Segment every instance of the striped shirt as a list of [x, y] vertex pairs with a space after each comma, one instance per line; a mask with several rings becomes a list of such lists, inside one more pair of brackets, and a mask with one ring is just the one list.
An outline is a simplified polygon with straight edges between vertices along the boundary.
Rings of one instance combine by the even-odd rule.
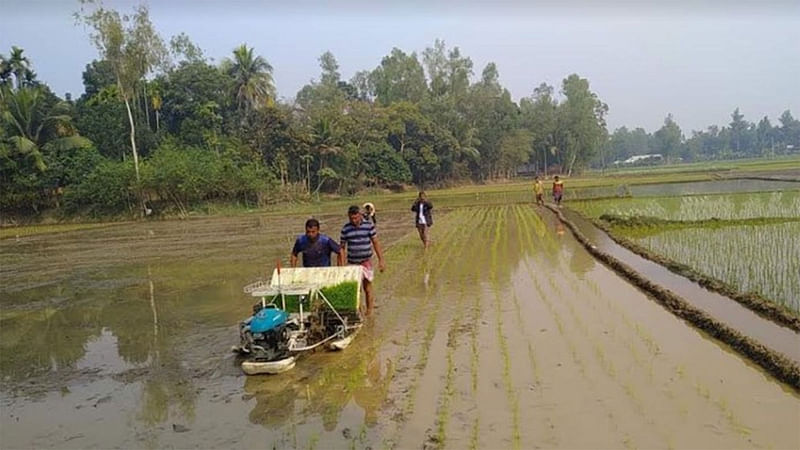
[[372, 247], [371, 238], [374, 238], [377, 234], [373, 223], [363, 220], [358, 227], [349, 222], [345, 224], [341, 231], [340, 242], [342, 247], [346, 247], [347, 260], [348, 264], [359, 264], [372, 258]]

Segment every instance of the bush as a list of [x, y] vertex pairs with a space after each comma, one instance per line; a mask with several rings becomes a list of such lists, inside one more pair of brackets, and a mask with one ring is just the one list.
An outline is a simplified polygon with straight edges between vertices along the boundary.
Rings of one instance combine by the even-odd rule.
[[160, 146], [145, 163], [143, 169], [143, 187], [161, 199], [171, 203], [183, 213], [192, 205], [203, 201], [216, 199], [241, 200], [248, 204], [265, 203], [264, 196], [273, 190], [276, 183], [275, 175], [259, 162], [252, 162], [236, 158], [235, 153], [227, 152], [220, 155], [208, 150], [191, 147], [179, 148], [171, 142]]
[[365, 172], [368, 178], [374, 180], [377, 184], [388, 185], [394, 185], [410, 182], [412, 175], [408, 165], [399, 154], [388, 144], [384, 142], [367, 144], [362, 156], [362, 161], [366, 168]]
[[166, 143], [159, 147], [142, 165], [142, 185], [145, 190], [156, 193], [158, 197], [174, 204], [181, 212], [185, 213], [188, 206], [192, 203], [208, 198], [215, 188], [214, 181], [218, 177], [217, 172], [221, 170], [212, 153], [194, 148], [179, 149], [171, 143]]
[[104, 161], [99, 164], [87, 175], [85, 179], [76, 186], [70, 187], [66, 190], [64, 200], [67, 211], [74, 213], [83, 210], [93, 215], [120, 213], [126, 210], [130, 210], [136, 202], [135, 191], [136, 187], [134, 166], [132, 161], [120, 162]]

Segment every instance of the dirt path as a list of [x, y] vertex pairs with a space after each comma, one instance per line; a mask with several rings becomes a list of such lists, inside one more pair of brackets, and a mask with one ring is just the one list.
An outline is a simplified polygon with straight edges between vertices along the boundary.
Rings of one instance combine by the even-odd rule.
[[[425, 255], [415, 235], [399, 236], [406, 222], [384, 222], [393, 243], [387, 252], [389, 271], [378, 278], [378, 307], [375, 318], [344, 353], [316, 353], [300, 360], [294, 371], [276, 377], [244, 377], [226, 350], [236, 338], [235, 312], [221, 312], [233, 302], [242, 307], [239, 278], [229, 282], [224, 289], [197, 299], [198, 290], [158, 289], [194, 301], [189, 320], [162, 310], [161, 321], [179, 329], [164, 347], [155, 343], [158, 364], [124, 362], [114, 353], [119, 345], [131, 346], [137, 337], [104, 331], [86, 346], [86, 354], [76, 365], [83, 375], [34, 395], [2, 393], [2, 447], [196, 447], [361, 448], [799, 448], [800, 396], [715, 341], [685, 324], [591, 257], [549, 213], [523, 205], [457, 209], [439, 219], [433, 230], [434, 245]], [[148, 319], [147, 290], [140, 289], [132, 299]], [[232, 237], [225, 247], [245, 248]], [[215, 270], [225, 275], [226, 266], [215, 263]], [[177, 357], [169, 357], [174, 348], [183, 349]], [[231, 274], [244, 266], [232, 264]], [[89, 254], [80, 264], [90, 265]]]

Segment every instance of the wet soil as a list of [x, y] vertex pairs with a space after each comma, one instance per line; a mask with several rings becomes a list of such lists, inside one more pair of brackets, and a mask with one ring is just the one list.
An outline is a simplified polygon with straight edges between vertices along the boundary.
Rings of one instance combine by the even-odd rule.
[[[385, 213], [378, 227], [386, 248], [388, 270], [377, 278], [378, 310], [350, 348], [341, 353], [319, 352], [302, 357], [293, 371], [277, 376], [245, 377], [228, 348], [237, 341], [236, 323], [247, 314], [251, 303], [240, 288], [270, 270], [276, 258], [288, 256], [294, 233], [301, 231], [303, 217], [248, 217], [142, 224], [0, 242], [0, 377], [0, 427], [3, 448], [169, 447], [384, 448], [711, 448], [799, 448], [800, 395], [718, 341], [682, 321], [591, 256], [550, 213], [524, 205], [456, 209], [436, 219], [432, 248], [424, 253], [406, 214]], [[341, 216], [322, 216], [323, 231], [336, 236]]]

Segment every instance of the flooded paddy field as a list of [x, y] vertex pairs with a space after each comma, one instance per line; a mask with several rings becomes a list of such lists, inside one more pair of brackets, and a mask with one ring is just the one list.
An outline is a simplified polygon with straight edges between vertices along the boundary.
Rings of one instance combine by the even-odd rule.
[[800, 221], [768, 225], [745, 225], [716, 228], [689, 228], [681, 230], [666, 231], [635, 239], [636, 242], [657, 253], [677, 261], [681, 261], [700, 271], [734, 286], [742, 292], [757, 292], [800, 313]]
[[[526, 205], [454, 207], [433, 226], [433, 247], [424, 254], [406, 212], [383, 212], [378, 233], [386, 248], [388, 271], [377, 276], [377, 312], [350, 348], [341, 353], [317, 352], [301, 359], [292, 371], [276, 376], [245, 377], [229, 348], [238, 341], [237, 322], [249, 314], [251, 301], [240, 291], [243, 285], [270, 272], [276, 258], [287, 259], [295, 233], [301, 232], [304, 217], [250, 216], [136, 224], [0, 241], [0, 381], [2, 448], [170, 447], [383, 448], [761, 448], [799, 448], [800, 396], [730, 349], [679, 320], [606, 267], [596, 262], [549, 212]], [[322, 231], [337, 237], [343, 215], [321, 215]]]
[[571, 202], [570, 207], [586, 216], [606, 223], [612, 234], [628, 239], [653, 253], [680, 264], [684, 264], [702, 276], [719, 280], [741, 294], [754, 293], [800, 314], [800, 295], [798, 279], [800, 255], [798, 246], [800, 231], [800, 190], [703, 195], [694, 195], [630, 198]]
[[590, 217], [599, 217], [604, 214], [633, 217], [637, 216], [652, 217], [668, 220], [691, 221], [714, 219], [729, 220], [761, 218], [778, 218], [787, 217], [800, 218], [800, 190], [789, 190], [785, 191], [712, 195], [650, 197], [615, 199], [603, 199], [573, 202], [569, 205]]

